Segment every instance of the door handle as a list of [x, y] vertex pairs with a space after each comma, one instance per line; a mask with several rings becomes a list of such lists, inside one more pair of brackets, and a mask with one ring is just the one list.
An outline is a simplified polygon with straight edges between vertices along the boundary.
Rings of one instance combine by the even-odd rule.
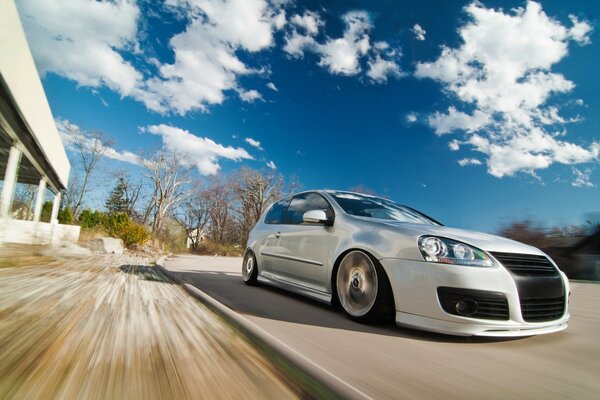
[[280, 238], [281, 234], [281, 232], [277, 232], [277, 234], [276, 232], [274, 236], [277, 238]]

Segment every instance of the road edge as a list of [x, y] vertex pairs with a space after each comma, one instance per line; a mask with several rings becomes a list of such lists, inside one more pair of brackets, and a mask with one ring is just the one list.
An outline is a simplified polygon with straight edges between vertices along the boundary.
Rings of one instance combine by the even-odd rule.
[[184, 281], [163, 266], [167, 257], [163, 256], [155, 261], [157, 267], [167, 278], [183, 287], [187, 292], [225, 320], [238, 332], [254, 345], [278, 367], [282, 369], [283, 373], [287, 376], [294, 379], [301, 388], [306, 391], [309, 398], [320, 399], [360, 399], [369, 397], [346, 384], [323, 379], [323, 373], [330, 374], [324, 370], [320, 370], [319, 366], [312, 363], [273, 337], [267, 332], [203, 291]]

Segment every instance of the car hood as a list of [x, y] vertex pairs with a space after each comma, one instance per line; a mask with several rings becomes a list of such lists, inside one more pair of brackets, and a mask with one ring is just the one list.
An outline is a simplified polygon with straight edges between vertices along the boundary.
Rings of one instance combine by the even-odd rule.
[[404, 233], [409, 233], [417, 237], [423, 235], [433, 235], [455, 240], [474, 246], [485, 251], [545, 255], [542, 251], [534, 247], [509, 239], [499, 236], [485, 233], [442, 226], [421, 224], [416, 224], [383, 220], [379, 220], [384, 224], [395, 228]]

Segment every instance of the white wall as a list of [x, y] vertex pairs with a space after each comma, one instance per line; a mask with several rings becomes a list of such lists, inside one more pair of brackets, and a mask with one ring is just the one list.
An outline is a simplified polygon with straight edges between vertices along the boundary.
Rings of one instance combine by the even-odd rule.
[[20, 220], [4, 219], [0, 221], [0, 243], [14, 243], [40, 245], [53, 244], [63, 242], [70, 242], [74, 243], [78, 241], [80, 232], [80, 226], [56, 224]]
[[64, 147], [57, 129], [40, 79], [23, 30], [14, 0], [0, 0], [0, 72], [41, 149], [57, 174], [62, 184], [66, 187], [68, 182], [70, 166]]

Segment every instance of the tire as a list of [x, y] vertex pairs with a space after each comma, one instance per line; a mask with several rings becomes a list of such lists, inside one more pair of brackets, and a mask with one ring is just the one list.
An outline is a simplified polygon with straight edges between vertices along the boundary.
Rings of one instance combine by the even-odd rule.
[[344, 313], [351, 319], [363, 323], [374, 323], [387, 321], [394, 310], [390, 285], [386, 275], [378, 261], [365, 252], [358, 250], [353, 250], [346, 254], [341, 261], [337, 270], [336, 283], [337, 300]]
[[256, 260], [254, 253], [250, 250], [248, 250], [245, 255], [243, 260], [242, 269], [242, 277], [245, 284], [252, 286], [256, 285], [257, 283], [258, 270]]

